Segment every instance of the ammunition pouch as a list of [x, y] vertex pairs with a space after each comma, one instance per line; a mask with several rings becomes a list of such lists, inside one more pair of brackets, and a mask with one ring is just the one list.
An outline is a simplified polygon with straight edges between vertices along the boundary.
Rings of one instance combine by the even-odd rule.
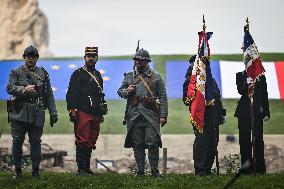
[[15, 97], [14, 99], [8, 99], [7, 102], [7, 112], [11, 112], [12, 111], [12, 107], [15, 105], [16, 101]]
[[160, 110], [160, 104], [159, 102], [154, 99], [156, 98], [150, 97], [146, 97], [141, 99], [137, 96], [135, 95], [131, 97], [129, 102], [131, 106], [135, 106], [139, 104], [143, 104], [141, 105], [148, 109], [154, 111], [154, 112], [159, 114]]
[[129, 105], [134, 106], [139, 104], [140, 103], [139, 98], [137, 95], [134, 95], [130, 97]]
[[146, 108], [153, 111], [158, 114], [159, 114], [160, 110], [160, 103], [156, 101], [156, 99], [152, 97], [145, 97], [141, 102], [142, 105]]

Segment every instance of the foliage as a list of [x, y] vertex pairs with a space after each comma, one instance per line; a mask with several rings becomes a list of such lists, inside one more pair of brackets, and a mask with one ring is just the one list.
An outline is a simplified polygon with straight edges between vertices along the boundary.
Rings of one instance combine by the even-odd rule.
[[224, 157], [225, 164], [226, 170], [226, 174], [228, 174], [237, 173], [240, 168], [240, 158], [239, 154], [229, 154], [225, 156]]
[[[12, 155], [2, 155], [0, 159], [0, 171], [11, 171], [13, 170]], [[28, 158], [24, 158], [22, 164], [22, 170], [27, 170], [25, 171], [31, 170], [31, 167], [32, 163], [30, 157], [26, 157]]]
[[8, 156], [2, 156], [1, 154], [0, 163], [0, 171], [11, 171], [12, 169], [12, 157], [7, 155]]

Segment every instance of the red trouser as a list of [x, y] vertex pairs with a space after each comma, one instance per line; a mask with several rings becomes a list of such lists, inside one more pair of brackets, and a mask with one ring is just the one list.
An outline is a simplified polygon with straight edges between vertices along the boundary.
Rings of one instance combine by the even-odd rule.
[[100, 118], [97, 116], [91, 115], [86, 113], [82, 111], [79, 111], [79, 119], [77, 123], [75, 124], [74, 131], [76, 139], [75, 144], [83, 148], [87, 148], [96, 149], [96, 142], [98, 138], [100, 130]]

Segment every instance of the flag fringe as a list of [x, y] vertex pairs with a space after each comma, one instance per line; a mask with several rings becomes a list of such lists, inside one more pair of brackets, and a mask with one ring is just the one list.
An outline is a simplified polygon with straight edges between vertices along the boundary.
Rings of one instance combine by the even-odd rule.
[[203, 127], [199, 126], [193, 118], [192, 117], [190, 112], [189, 114], [189, 118], [194, 127], [199, 131], [197, 132], [203, 133]]

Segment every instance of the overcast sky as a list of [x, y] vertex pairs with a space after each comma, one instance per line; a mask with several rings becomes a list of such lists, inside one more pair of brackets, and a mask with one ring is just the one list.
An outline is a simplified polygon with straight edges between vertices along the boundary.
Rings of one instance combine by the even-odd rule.
[[197, 47], [198, 37], [197, 32], [202, 29], [202, 14], [205, 14], [207, 30], [214, 32], [210, 42], [211, 51], [213, 54], [220, 53], [242, 53], [240, 48], [243, 38], [243, 27], [245, 23], [245, 18], [248, 16], [250, 20], [250, 30], [258, 47], [259, 51], [264, 52], [284, 52], [284, 0], [204, 0], [200, 1], [194, 0], [79, 0], [39, 0], [39, 6], [44, 11], [47, 16], [49, 21], [50, 43], [50, 50], [57, 56], [82, 56], [85, 45], [91, 45], [95, 44], [99, 46], [99, 53], [102, 55], [128, 55], [134, 53], [136, 46], [137, 40], [141, 39], [141, 47], [145, 48], [152, 54], [191, 54], [197, 52]]

